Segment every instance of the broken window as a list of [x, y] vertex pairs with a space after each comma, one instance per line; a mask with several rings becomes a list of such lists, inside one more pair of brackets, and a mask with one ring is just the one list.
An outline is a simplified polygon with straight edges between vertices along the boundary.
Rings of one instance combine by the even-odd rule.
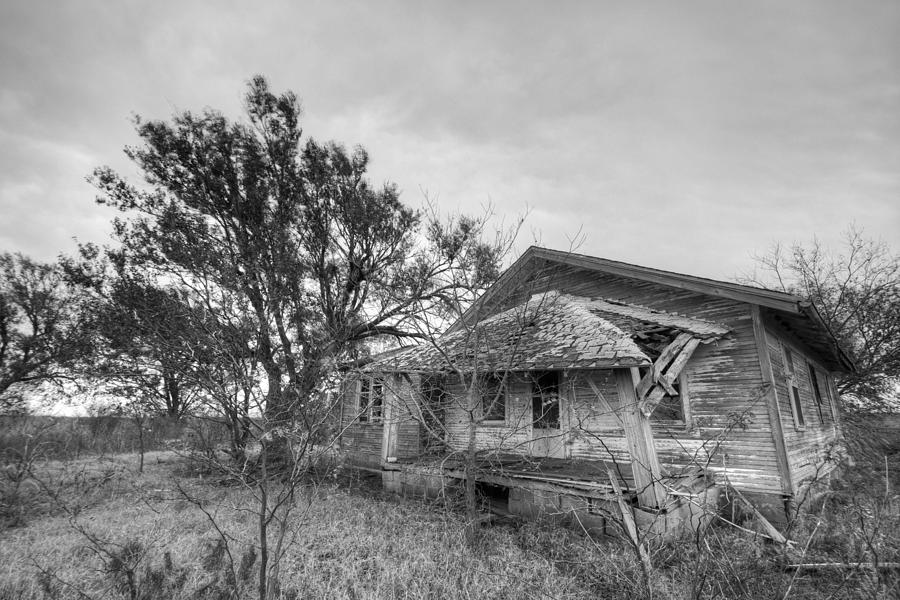
[[676, 381], [671, 384], [677, 394], [666, 394], [659, 402], [650, 417], [651, 421], [683, 423], [687, 422], [686, 415], [687, 411], [686, 407], [687, 399], [687, 384], [685, 376], [682, 374]]
[[482, 415], [484, 421], [497, 422], [505, 422], [506, 418], [506, 379], [502, 374], [492, 373], [481, 378], [480, 384], [481, 389]]
[[559, 371], [546, 371], [532, 375], [532, 412], [533, 428], [558, 429], [560, 412], [559, 407], [559, 381]]
[[[687, 425], [690, 419], [689, 397], [685, 372], [681, 371], [673, 382], [669, 383], [667, 378], [664, 385], [660, 378], [657, 383], [659, 392], [665, 390], [666, 394], [659, 400], [650, 416], [651, 421], [672, 425]], [[687, 333], [679, 329], [661, 326], [655, 323], [645, 322], [634, 325], [632, 338], [641, 350], [655, 362], [677, 339], [681, 335]], [[650, 368], [640, 368], [640, 377], [644, 378], [649, 372]], [[670, 361], [666, 363], [666, 367], [670, 368], [677, 354], [670, 357]]]
[[383, 418], [384, 383], [382, 378], [378, 377], [365, 377], [360, 380], [360, 385], [358, 399], [358, 420], [361, 422], [381, 422]]

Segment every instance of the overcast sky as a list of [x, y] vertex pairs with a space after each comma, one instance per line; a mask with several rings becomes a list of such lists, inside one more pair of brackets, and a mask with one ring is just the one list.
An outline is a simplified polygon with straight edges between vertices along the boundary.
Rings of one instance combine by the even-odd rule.
[[565, 250], [580, 230], [584, 239], [579, 252], [671, 270], [727, 279], [751, 266], [750, 255], [777, 240], [788, 242], [817, 236], [833, 245], [850, 222], [900, 248], [900, 5], [899, 1], [585, 2], [173, 2], [0, 0], [0, 250], [21, 251], [46, 260], [74, 248], [73, 240], [106, 242], [111, 213], [93, 202], [95, 191], [84, 180], [94, 167], [106, 164], [137, 178], [121, 149], [137, 143], [130, 115], [165, 119], [176, 111], [211, 106], [238, 117], [245, 83], [255, 73], [266, 75], [275, 91], [291, 89], [303, 100], [306, 134], [369, 149], [373, 180], [398, 182], [407, 203], [419, 206], [426, 190], [445, 211], [480, 212], [489, 202], [508, 221], [530, 208], [519, 249], [534, 243]]

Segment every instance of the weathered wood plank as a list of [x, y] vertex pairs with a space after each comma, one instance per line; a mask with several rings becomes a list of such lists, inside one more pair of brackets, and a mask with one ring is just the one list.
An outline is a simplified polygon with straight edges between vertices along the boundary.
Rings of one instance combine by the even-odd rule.
[[666, 394], [675, 395], [675, 390], [670, 386], [677, 378], [688, 361], [700, 343], [700, 340], [696, 338], [691, 338], [684, 347], [672, 363], [665, 375], [660, 379], [667, 382], [669, 391], [663, 385], [659, 385], [653, 388], [648, 396], [642, 400], [640, 405], [641, 411], [645, 416], [649, 417]]
[[636, 490], [642, 506], [649, 507], [659, 507], [665, 500], [665, 488], [660, 484], [661, 472], [649, 420], [639, 409], [632, 376], [629, 370], [618, 368], [615, 372], [618, 393], [619, 409], [622, 415], [626, 440], [633, 468]]
[[687, 333], [681, 333], [665, 348], [646, 375], [642, 379], [638, 385], [636, 390], [638, 398], [642, 400], [650, 390], [653, 385], [658, 382], [661, 377], [666, 366], [675, 358], [677, 354], [692, 338], [691, 334]]
[[787, 495], [792, 495], [794, 492], [782, 425], [775, 380], [769, 355], [768, 343], [763, 322], [761, 316], [759, 306], [753, 305], [751, 311], [754, 338], [758, 354], [759, 365], [764, 385], [768, 385], [769, 389], [765, 393], [765, 398], [772, 435], [773, 442], [776, 450], [776, 456], [783, 492]]
[[599, 404], [600, 404], [602, 409], [613, 415], [619, 423], [622, 423], [622, 419], [618, 412], [611, 407], [596, 384], [593, 381], [589, 376], [584, 378], [595, 395]]
[[638, 551], [643, 567], [645, 575], [649, 575], [652, 567], [649, 554], [639, 538], [636, 525], [631, 507], [626, 504], [623, 497], [622, 491], [617, 478], [611, 469], [607, 468], [607, 474], [616, 496], [625, 528], [631, 542]]
[[702, 341], [698, 338], [691, 338], [686, 344], [679, 354], [674, 360], [664, 376], [664, 377], [670, 384], [675, 382], [683, 369]]

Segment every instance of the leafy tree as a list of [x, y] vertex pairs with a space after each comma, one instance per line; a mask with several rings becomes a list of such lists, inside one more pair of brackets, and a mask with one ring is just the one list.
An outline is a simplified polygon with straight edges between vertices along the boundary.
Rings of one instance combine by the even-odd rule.
[[[324, 373], [366, 339], [382, 335], [401, 337], [417, 335], [410, 324], [452, 294], [458, 279], [441, 277], [451, 268], [471, 269], [470, 281], [487, 281], [498, 273], [491, 245], [482, 243], [466, 218], [447, 226], [424, 221], [423, 216], [402, 204], [396, 186], [373, 187], [365, 177], [369, 158], [361, 147], [350, 152], [336, 143], [301, 142], [300, 107], [294, 93], [273, 94], [262, 77], [251, 80], [245, 100], [246, 122], [232, 122], [216, 111], [176, 114], [170, 122], [136, 120], [143, 145], [125, 151], [145, 174], [147, 186], [135, 187], [108, 168], [97, 169], [93, 179], [102, 192], [100, 202], [111, 204], [124, 213], [113, 225], [124, 252], [144, 268], [204, 299], [204, 310], [221, 322], [224, 315], [222, 299], [228, 297], [228, 310], [254, 329], [249, 348], [265, 375], [265, 409], [270, 422], [281, 424], [272, 436], [296, 429], [308, 431], [322, 406], [315, 403]], [[479, 260], [462, 265], [459, 257], [477, 253]]]
[[[299, 104], [294, 93], [273, 94], [261, 76], [250, 81], [245, 99], [246, 122], [232, 122], [213, 110], [175, 115], [170, 122], [135, 120], [142, 145], [125, 151], [144, 173], [146, 186], [134, 186], [108, 168], [96, 169], [93, 180], [102, 192], [100, 200], [123, 211], [113, 226], [123, 254], [148, 278], [177, 287], [195, 305], [190, 329], [191, 344], [214, 358], [198, 370], [211, 390], [217, 381], [234, 381], [234, 406], [259, 405], [262, 417], [251, 423], [252, 435], [262, 443], [257, 474], [240, 469], [239, 478], [258, 492], [260, 598], [266, 597], [268, 579], [278, 564], [268, 565], [270, 526], [284, 520], [298, 481], [310, 464], [316, 447], [327, 443], [332, 395], [328, 394], [326, 375], [370, 338], [387, 335], [396, 338], [420, 335], [413, 325], [456, 294], [457, 277], [446, 277], [451, 270], [469, 270], [468, 285], [485, 284], [498, 274], [499, 253], [481, 240], [471, 218], [439, 224], [402, 204], [394, 184], [373, 187], [366, 178], [368, 155], [361, 147], [350, 151], [335, 143], [302, 142]], [[272, 497], [266, 472], [281, 461], [286, 495]]]
[[838, 383], [839, 391], [871, 405], [884, 407], [891, 397], [896, 398], [900, 381], [900, 256], [885, 243], [865, 237], [863, 232], [851, 226], [846, 232], [843, 247], [837, 251], [824, 247], [818, 238], [807, 244], [796, 243], [789, 247], [775, 245], [766, 254], [756, 257], [758, 268], [746, 281], [802, 296], [811, 300], [840, 344], [856, 364], [857, 373], [842, 376]]
[[110, 251], [104, 255], [98, 247], [88, 244], [80, 247], [80, 256], [63, 258], [62, 264], [67, 279], [91, 297], [86, 313], [88, 326], [85, 333], [92, 336], [94, 352], [82, 375], [105, 387], [108, 392], [123, 399], [133, 399], [143, 407], [142, 411], [175, 417], [184, 415], [192, 402], [190, 396], [184, 389], [184, 369], [182, 364], [194, 350], [185, 347], [186, 308], [175, 291], [162, 288], [133, 270], [129, 270], [121, 257]]
[[58, 266], [35, 261], [21, 254], [2, 253], [0, 257], [0, 411], [21, 410], [26, 406], [25, 390], [42, 382], [61, 382], [70, 378], [67, 369], [89, 349], [80, 331], [81, 324], [79, 295], [67, 286]]

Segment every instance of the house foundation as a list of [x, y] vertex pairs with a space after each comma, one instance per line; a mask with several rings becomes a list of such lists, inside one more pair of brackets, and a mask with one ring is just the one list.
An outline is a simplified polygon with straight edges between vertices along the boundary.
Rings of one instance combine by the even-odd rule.
[[[550, 472], [513, 475], [507, 472], [494, 461], [494, 472], [480, 469], [476, 485], [485, 512], [516, 516], [528, 520], [549, 519], [589, 534], [617, 536], [622, 534], [622, 503], [611, 485], [594, 481], [570, 479], [563, 475]], [[720, 488], [695, 475], [691, 477], [665, 480], [662, 484], [673, 491], [661, 508], [651, 510], [639, 507], [638, 495], [631, 487], [622, 491], [622, 499], [643, 535], [668, 539], [706, 526], [716, 513]], [[385, 464], [382, 474], [384, 490], [403, 496], [433, 499], [460, 494], [463, 486], [464, 472], [455, 465], [446, 468], [425, 464]]]

